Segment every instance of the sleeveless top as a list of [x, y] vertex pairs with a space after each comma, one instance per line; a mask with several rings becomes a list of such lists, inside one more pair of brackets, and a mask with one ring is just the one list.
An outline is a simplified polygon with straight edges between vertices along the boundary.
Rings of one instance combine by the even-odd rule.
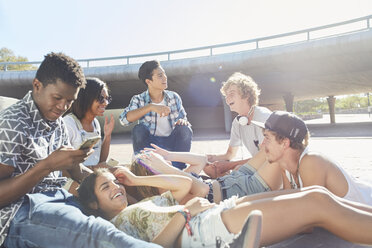
[[112, 219], [110, 220], [118, 229], [135, 238], [144, 240], [150, 242], [159, 234], [177, 212], [179, 210], [181, 210], [185, 207], [182, 205], [178, 205], [178, 203], [174, 198], [170, 191], [166, 191], [165, 193], [148, 198], [145, 199], [135, 204], [128, 206]]
[[[299, 173], [298, 174], [298, 180], [299, 184], [298, 186], [292, 174], [287, 170], [285, 170], [286, 176], [291, 185], [291, 188], [294, 189], [301, 188], [303, 187], [303, 183]], [[297, 170], [299, 169], [299, 166], [302, 159], [308, 152], [308, 147], [306, 147], [300, 156], [298, 163]]]
[[[343, 198], [349, 200], [365, 204], [372, 206], [372, 185], [368, 184], [367, 182], [363, 182], [350, 176], [343, 168], [336, 163], [337, 168], [341, 171], [345, 178], [347, 182], [348, 186], [348, 190], [346, 194]], [[298, 174], [298, 179], [299, 185], [297, 185], [292, 174], [288, 171], [286, 169], [286, 175], [291, 185], [291, 188], [295, 189], [298, 188], [302, 188], [303, 186], [302, 180], [300, 176], [300, 174]], [[309, 152], [307, 147], [302, 153], [299, 160], [298, 165], [299, 166], [302, 159], [308, 152]]]

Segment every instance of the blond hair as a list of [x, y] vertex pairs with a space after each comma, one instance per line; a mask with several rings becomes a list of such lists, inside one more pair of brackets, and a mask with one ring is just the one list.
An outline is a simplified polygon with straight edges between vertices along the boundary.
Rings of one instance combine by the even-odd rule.
[[232, 85], [236, 85], [237, 86], [239, 91], [242, 98], [248, 98], [248, 102], [250, 106], [253, 106], [258, 105], [259, 100], [259, 96], [261, 91], [258, 87], [258, 86], [255, 82], [251, 77], [241, 73], [237, 72], [236, 72], [230, 76], [227, 80], [227, 81], [222, 83], [222, 86], [220, 90], [220, 91], [224, 97], [225, 95], [226, 97], [227, 91]]

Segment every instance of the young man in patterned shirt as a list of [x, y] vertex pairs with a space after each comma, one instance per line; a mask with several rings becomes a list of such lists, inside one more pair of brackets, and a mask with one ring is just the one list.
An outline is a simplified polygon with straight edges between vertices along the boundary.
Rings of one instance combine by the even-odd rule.
[[[150, 144], [152, 143], [171, 151], [176, 151], [189, 152], [191, 147], [192, 133], [191, 126], [186, 117], [186, 113], [182, 105], [182, 101], [179, 95], [175, 92], [166, 90], [168, 86], [166, 73], [157, 60], [147, 61], [141, 65], [138, 74], [139, 79], [149, 88], [143, 93], [133, 96], [129, 104], [120, 116], [120, 123], [124, 126], [136, 121], [140, 122], [133, 128], [132, 133], [133, 148], [135, 155], [146, 147], [151, 147]], [[186, 168], [185, 163], [173, 162], [173, 166], [182, 169]]]
[[80, 181], [92, 171], [80, 164], [91, 153], [91, 149], [81, 150], [73, 150], [69, 144], [65, 125], [61, 117], [77, 97], [80, 88], [85, 86], [85, 79], [82, 69], [76, 61], [61, 53], [49, 53], [41, 64], [32, 83], [32, 90], [21, 100], [0, 112], [0, 245], [7, 247], [140, 247], [149, 247], [156, 246], [133, 238], [119, 231], [108, 222], [98, 218], [87, 217], [80, 211], [79, 206], [72, 195], [60, 187], [67, 181], [61, 174], [61, 170], [67, 170], [74, 180]]

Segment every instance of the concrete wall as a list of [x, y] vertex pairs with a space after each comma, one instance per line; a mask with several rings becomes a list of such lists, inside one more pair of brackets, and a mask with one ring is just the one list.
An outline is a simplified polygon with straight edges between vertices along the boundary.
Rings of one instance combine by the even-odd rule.
[[19, 99], [8, 97], [0, 96], [0, 111], [4, 109], [17, 102], [18, 100]]
[[[192, 125], [193, 129], [207, 128], [218, 129], [225, 129], [224, 115], [224, 111], [222, 106], [218, 106], [216, 107], [191, 107], [185, 109], [187, 113], [188, 119]], [[130, 125], [125, 127], [121, 125], [118, 119], [123, 110], [121, 109], [116, 109], [114, 110], [106, 110], [105, 116], [110, 116], [110, 114], [114, 114], [115, 123], [114, 134], [121, 133], [129, 133], [133, 127], [137, 123], [133, 123]], [[103, 128], [104, 122], [104, 117], [98, 117], [98, 120]]]
[[[225, 128], [224, 117], [224, 110], [222, 106], [218, 106], [216, 107], [194, 107], [186, 108], [186, 113], [187, 111], [189, 121], [195, 129], [206, 128], [221, 129]], [[129, 133], [133, 127], [137, 123], [133, 123], [128, 126], [122, 126], [119, 121], [119, 115], [122, 113], [123, 109], [110, 109], [105, 111], [105, 116], [110, 116], [110, 114], [113, 114], [115, 120], [115, 124], [114, 133]], [[4, 109], [18, 101], [18, 99], [9, 97], [0, 96], [0, 111]], [[103, 129], [104, 123], [104, 117], [97, 117], [100, 123]]]

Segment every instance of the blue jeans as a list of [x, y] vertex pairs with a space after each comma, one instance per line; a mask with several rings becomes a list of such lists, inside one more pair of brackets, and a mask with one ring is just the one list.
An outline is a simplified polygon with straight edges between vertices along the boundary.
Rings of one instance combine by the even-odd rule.
[[79, 208], [79, 206], [74, 197], [64, 189], [43, 193], [29, 194], [15, 216], [11, 223], [7, 238], [5, 240], [5, 247], [9, 248], [16, 247], [115, 247], [160, 247], [160, 246], [136, 239], [119, 230], [110, 222], [103, 219], [84, 215]]
[[[142, 150], [146, 147], [151, 147], [151, 143], [155, 144], [161, 147], [170, 151], [189, 152], [191, 148], [191, 144], [192, 138], [193, 133], [191, 127], [187, 126], [180, 125], [176, 125], [168, 137], [163, 137], [151, 135], [149, 129], [143, 124], [138, 124], [132, 129], [132, 133], [133, 149], [135, 154], [139, 153]], [[172, 165], [180, 169], [183, 169], [187, 166], [183, 163], [177, 162], [172, 162]]]
[[269, 191], [271, 191], [270, 187], [267, 184], [257, 172], [255, 168], [246, 163], [237, 170], [238, 171], [233, 171], [229, 174], [219, 178], [217, 180], [220, 184], [221, 188], [222, 198], [224, 200], [236, 195], [239, 197]]

